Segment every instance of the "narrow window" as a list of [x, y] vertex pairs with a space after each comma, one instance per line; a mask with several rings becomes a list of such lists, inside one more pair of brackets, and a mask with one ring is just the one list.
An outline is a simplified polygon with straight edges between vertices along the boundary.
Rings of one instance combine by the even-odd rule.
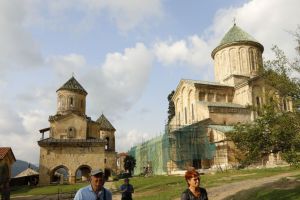
[[106, 137], [106, 141], [105, 150], [108, 150], [109, 148], [109, 137]]
[[194, 121], [194, 108], [192, 103], [192, 121]]
[[73, 106], [74, 102], [73, 101], [73, 97], [71, 97], [70, 100], [70, 106]]
[[185, 106], [185, 124], [187, 124], [187, 110]]
[[283, 101], [283, 105], [284, 111], [287, 111], [287, 103], [285, 98]]
[[257, 111], [258, 115], [260, 115], [260, 106], [261, 108], [260, 98], [258, 97], [256, 97]]
[[260, 106], [260, 101], [259, 97], [256, 97], [256, 102], [258, 109]]

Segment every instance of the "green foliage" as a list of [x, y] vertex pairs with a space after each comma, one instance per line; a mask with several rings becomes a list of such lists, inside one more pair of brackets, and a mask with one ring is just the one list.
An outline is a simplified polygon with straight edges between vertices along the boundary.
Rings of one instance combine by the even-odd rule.
[[175, 105], [173, 101], [172, 102], [172, 98], [175, 93], [174, 89], [168, 96], [169, 107], [168, 108], [168, 124], [169, 124], [171, 120], [175, 115]]
[[256, 119], [253, 123], [239, 124], [235, 126], [235, 130], [226, 135], [234, 142], [238, 149], [242, 152], [242, 156], [239, 157], [242, 166], [247, 166], [263, 159], [263, 158], [271, 153], [281, 153], [284, 160], [289, 163], [293, 165], [299, 165], [300, 161], [300, 157], [298, 153], [296, 153], [300, 151], [300, 120], [299, 113], [295, 112], [278, 112], [276, 105], [268, 104], [264, 106], [263, 111], [260, 117]]
[[290, 62], [282, 50], [281, 50], [275, 45], [272, 49], [275, 54], [276, 59], [267, 61], [264, 63], [264, 67], [261, 72], [261, 76], [263, 77], [267, 84], [275, 88], [281, 97], [291, 97], [294, 102], [294, 108], [299, 108], [300, 102], [299, 103], [300, 97], [300, 70], [299, 59], [296, 58], [293, 62]]
[[136, 165], [136, 160], [133, 156], [129, 155], [127, 155], [124, 159], [124, 168], [126, 171], [127, 169], [130, 175], [131, 176], [134, 169]]
[[[283, 52], [276, 45], [273, 48], [276, 58], [274, 60], [266, 61], [264, 64], [264, 68], [261, 69], [260, 74], [267, 86], [271, 86], [272, 89], [265, 91], [264, 101], [264, 105], [253, 108], [259, 116], [253, 122], [245, 124], [239, 124], [235, 126], [235, 131], [227, 134], [228, 138], [234, 142], [241, 153], [238, 158], [243, 167], [262, 160], [266, 156], [270, 155], [270, 153], [281, 153], [283, 159], [290, 164], [300, 166], [300, 83], [299, 74], [300, 72], [299, 59], [296, 58], [293, 62], [290, 62]], [[286, 106], [288, 106], [284, 101], [290, 98], [293, 102], [293, 112], [287, 112]], [[300, 36], [299, 34], [295, 37], [300, 45]]]

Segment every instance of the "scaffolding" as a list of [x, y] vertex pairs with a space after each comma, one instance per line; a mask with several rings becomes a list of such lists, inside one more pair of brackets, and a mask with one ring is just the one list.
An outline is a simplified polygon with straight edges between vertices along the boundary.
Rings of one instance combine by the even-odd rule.
[[210, 142], [206, 132], [207, 126], [200, 123], [196, 123], [191, 125], [174, 127], [167, 126], [163, 135], [154, 138], [141, 144], [131, 148], [128, 154], [136, 158], [136, 167], [134, 173], [136, 175], [142, 174], [146, 175], [153, 174], [168, 174], [175, 170], [184, 170], [188, 166], [193, 166], [197, 168], [203, 168], [203, 164], [214, 158], [216, 148], [215, 144]]

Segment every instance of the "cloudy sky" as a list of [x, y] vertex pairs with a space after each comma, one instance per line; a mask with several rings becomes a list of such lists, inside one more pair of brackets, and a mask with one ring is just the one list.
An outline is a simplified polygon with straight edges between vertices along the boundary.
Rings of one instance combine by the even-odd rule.
[[37, 142], [40, 138], [39, 129], [49, 127], [48, 116], [56, 114], [56, 90], [73, 75], [88, 92], [87, 101], [87, 115], [96, 120], [103, 112], [116, 129], [116, 146], [118, 152], [126, 151], [133, 145], [162, 134], [167, 117], [168, 102], [167, 97], [170, 92], [175, 89], [181, 78], [214, 81], [213, 66], [210, 54], [225, 34], [233, 25], [233, 18], [239, 26], [263, 44], [265, 48], [264, 57], [268, 59], [272, 58], [271, 46], [276, 44], [292, 58], [295, 54], [296, 42], [291, 34], [300, 24], [300, 0], [228, 0], [224, 1], [216, 0], [205, 1], [193, 0], [185, 1], [163, 0], [72, 0], [0, 0], [0, 146], [11, 146], [17, 159], [38, 163], [39, 149]]

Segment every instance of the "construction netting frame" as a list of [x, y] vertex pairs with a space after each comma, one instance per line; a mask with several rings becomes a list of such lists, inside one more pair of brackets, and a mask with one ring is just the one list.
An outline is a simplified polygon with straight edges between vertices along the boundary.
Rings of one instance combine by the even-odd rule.
[[210, 160], [214, 157], [216, 148], [214, 144], [209, 142], [209, 139], [206, 132], [207, 126], [203, 125], [199, 123], [196, 123], [191, 125], [182, 127], [167, 127], [165, 133], [162, 135], [145, 142], [130, 149], [128, 153], [136, 159], [136, 167], [134, 170], [134, 174], [136, 175], [148, 173], [157, 174], [167, 174], [169, 170], [170, 166], [168, 166], [172, 161], [176, 166], [176, 168], [186, 169], [187, 163], [192, 164], [195, 162], [201, 162], [201, 160]]
[[169, 140], [169, 155], [170, 159], [176, 164], [178, 168], [185, 169], [187, 164], [193, 165], [197, 162], [200, 166], [202, 160], [212, 160], [215, 154], [216, 147], [214, 143], [210, 143], [209, 139], [207, 135], [207, 126], [196, 123], [191, 125], [178, 128], [179, 127], [171, 128], [175, 131], [170, 131], [168, 134], [170, 139]]
[[131, 150], [127, 153], [130, 155], [136, 158], [136, 166], [134, 170], [134, 174], [137, 175], [148, 173], [153, 174], [165, 174], [167, 170], [166, 168], [168, 160], [169, 160], [169, 155], [168, 151], [169, 151], [168, 139], [166, 134], [157, 137], [143, 143], [130, 149]]

